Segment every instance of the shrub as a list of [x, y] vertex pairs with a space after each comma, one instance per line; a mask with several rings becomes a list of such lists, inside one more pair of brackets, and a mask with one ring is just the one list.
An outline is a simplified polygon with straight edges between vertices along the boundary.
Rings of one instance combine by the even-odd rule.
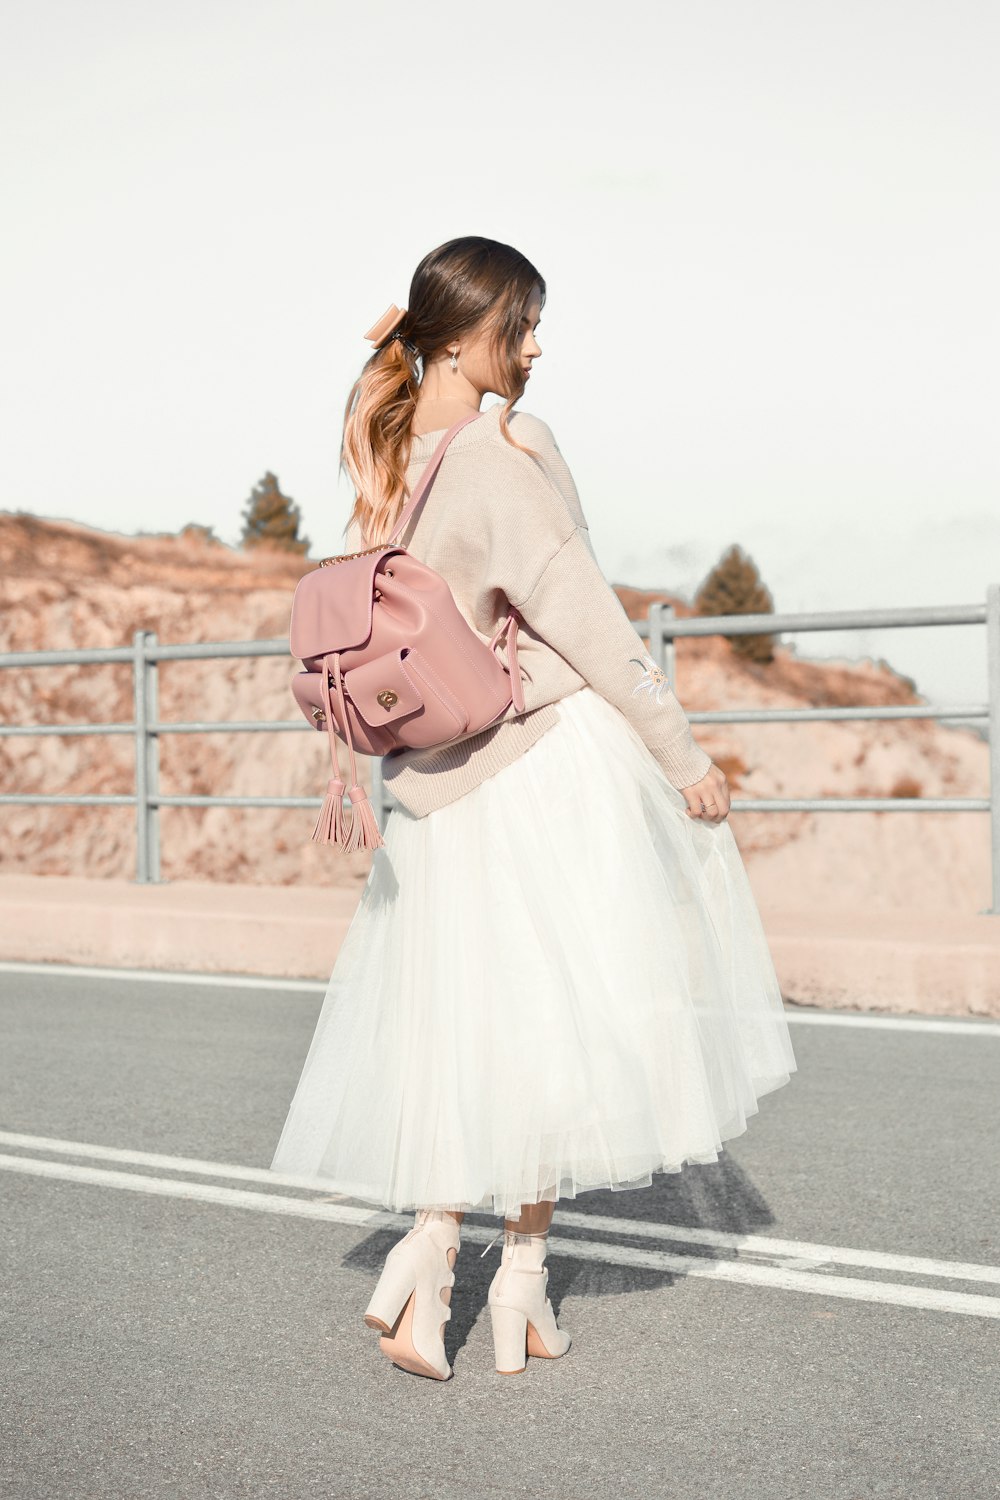
[[300, 516], [299, 508], [292, 499], [281, 492], [278, 477], [269, 471], [254, 489], [243, 511], [244, 524], [240, 544], [246, 548], [265, 545], [302, 554], [308, 552], [310, 540], [299, 536]]
[[216, 535], [213, 527], [193, 522], [189, 522], [180, 530], [181, 539], [199, 541], [207, 545], [221, 545], [220, 539]]
[[[773, 613], [773, 597], [762, 582], [755, 562], [734, 543], [723, 555], [698, 588], [694, 602], [694, 614], [705, 616]], [[761, 633], [725, 636], [735, 652], [757, 662], [770, 663], [774, 658], [774, 635]]]

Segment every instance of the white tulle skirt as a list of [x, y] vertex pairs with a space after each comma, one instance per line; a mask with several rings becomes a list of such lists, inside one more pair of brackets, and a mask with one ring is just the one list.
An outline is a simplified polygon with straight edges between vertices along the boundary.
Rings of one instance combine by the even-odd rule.
[[516, 1216], [522, 1203], [573, 1197], [585, 1190], [648, 1187], [653, 1173], [717, 1159], [722, 1142], [742, 1132], [760, 1097], [786, 1083], [795, 1067], [779, 986], [746, 872], [730, 825], [696, 822], [624, 716], [588, 685], [558, 703], [560, 720], [516, 761], [458, 800], [421, 819], [394, 808], [333, 972], [271, 1168], [397, 1211], [430, 1205]]

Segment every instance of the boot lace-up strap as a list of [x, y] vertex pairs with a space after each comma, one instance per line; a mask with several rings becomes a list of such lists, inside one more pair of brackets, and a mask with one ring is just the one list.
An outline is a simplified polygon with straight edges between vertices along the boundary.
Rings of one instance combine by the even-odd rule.
[[484, 1257], [502, 1235], [504, 1239], [504, 1251], [510, 1250], [513, 1255], [513, 1248], [517, 1243], [528, 1244], [534, 1242], [546, 1242], [548, 1237], [548, 1231], [530, 1233], [508, 1230], [505, 1225], [497, 1233], [481, 1253], [480, 1258]]

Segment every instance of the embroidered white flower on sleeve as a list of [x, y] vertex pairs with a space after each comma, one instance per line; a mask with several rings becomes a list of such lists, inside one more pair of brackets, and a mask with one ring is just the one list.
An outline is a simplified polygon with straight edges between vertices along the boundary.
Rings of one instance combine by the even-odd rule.
[[656, 703], [660, 703], [664, 687], [669, 686], [666, 675], [662, 669], [657, 665], [648, 652], [644, 652], [642, 658], [630, 658], [628, 662], [637, 664], [644, 669], [643, 676], [633, 690], [633, 696], [642, 691], [648, 691], [651, 697], [655, 697]]

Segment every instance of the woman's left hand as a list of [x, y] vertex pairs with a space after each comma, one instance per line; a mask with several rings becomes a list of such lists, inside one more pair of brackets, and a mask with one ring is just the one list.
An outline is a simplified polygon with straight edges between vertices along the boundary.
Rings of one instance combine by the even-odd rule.
[[727, 779], [724, 772], [713, 762], [703, 778], [694, 784], [680, 789], [687, 803], [686, 816], [717, 824], [726, 819], [730, 809], [730, 793]]

